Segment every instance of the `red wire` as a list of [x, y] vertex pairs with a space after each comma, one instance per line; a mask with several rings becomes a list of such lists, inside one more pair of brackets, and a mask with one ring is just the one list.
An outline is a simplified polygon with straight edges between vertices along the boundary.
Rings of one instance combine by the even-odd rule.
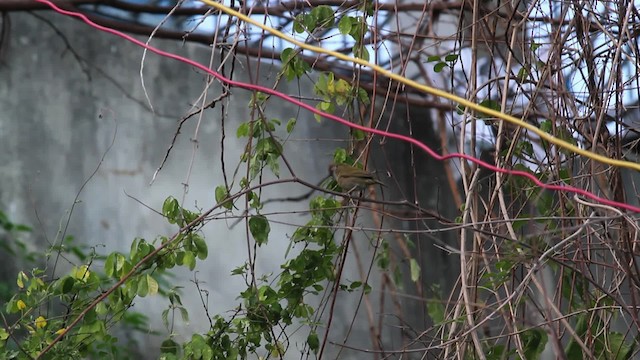
[[465, 154], [455, 153], [444, 156], [440, 155], [418, 140], [405, 136], [359, 125], [331, 114], [325, 113], [307, 104], [301, 102], [292, 97], [278, 91], [258, 85], [231, 80], [216, 72], [194, 61], [171, 53], [165, 52], [142, 42], [128, 35], [113, 29], [96, 24], [80, 13], [65, 10], [60, 8], [48, 0], [35, 0], [49, 6], [56, 12], [69, 16], [79, 18], [92, 27], [125, 39], [156, 54], [183, 62], [206, 72], [217, 79], [231, 86], [261, 92], [275, 96], [292, 103], [309, 111], [342, 124], [346, 126], [370, 133], [407, 142], [417, 146], [439, 161], [443, 161], [456, 158], [468, 160], [492, 171], [510, 175], [526, 177], [541, 188], [578, 194], [603, 204], [616, 207], [634, 212], [640, 213], [640, 208], [628, 204], [599, 197], [592, 193], [569, 185], [559, 185], [545, 184], [531, 174], [523, 171], [505, 169], [497, 167]]

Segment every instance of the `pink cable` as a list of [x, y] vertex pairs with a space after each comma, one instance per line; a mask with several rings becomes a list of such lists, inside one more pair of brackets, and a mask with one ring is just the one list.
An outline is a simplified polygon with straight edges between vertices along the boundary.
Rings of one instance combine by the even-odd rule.
[[510, 175], [526, 177], [540, 187], [546, 189], [578, 194], [603, 204], [616, 207], [634, 212], [640, 213], [640, 208], [624, 203], [614, 201], [599, 197], [592, 193], [569, 185], [557, 185], [545, 184], [527, 172], [500, 168], [465, 154], [455, 153], [443, 156], [437, 153], [424, 144], [412, 138], [405, 136], [359, 125], [346, 120], [334, 115], [322, 112], [310, 105], [300, 102], [292, 97], [278, 91], [258, 85], [231, 80], [216, 72], [194, 61], [171, 53], [165, 52], [142, 42], [128, 35], [113, 29], [94, 23], [83, 14], [62, 9], [48, 0], [35, 0], [51, 7], [56, 12], [69, 16], [79, 18], [92, 27], [125, 39], [156, 54], [183, 62], [206, 72], [217, 79], [231, 86], [266, 93], [280, 98], [321, 116], [338, 122], [346, 126], [377, 135], [396, 139], [414, 144], [434, 158], [441, 161], [457, 158], [468, 160], [492, 171]]

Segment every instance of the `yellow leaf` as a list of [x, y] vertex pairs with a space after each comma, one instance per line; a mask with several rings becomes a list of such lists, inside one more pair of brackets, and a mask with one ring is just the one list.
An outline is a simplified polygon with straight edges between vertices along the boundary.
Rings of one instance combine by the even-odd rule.
[[343, 95], [349, 92], [351, 88], [350, 84], [341, 78], [340, 80], [338, 80], [336, 88], [336, 93], [342, 95]]
[[58, 330], [54, 333], [58, 335], [64, 334], [67, 330], [66, 328], [62, 328]]
[[36, 327], [40, 329], [46, 327], [47, 323], [46, 319], [42, 316], [39, 316], [35, 321], [35, 323]]
[[75, 278], [84, 282], [86, 282], [90, 275], [90, 272], [87, 265], [81, 265], [83, 266], [75, 267], [72, 271], [72, 276]]
[[17, 308], [20, 310], [22, 310], [26, 308], [26, 303], [22, 300], [18, 300], [17, 303]]
[[17, 283], [18, 287], [22, 289], [24, 288], [24, 281], [27, 280], [28, 280], [28, 276], [22, 271], [18, 273]]
[[8, 331], [4, 328], [0, 328], [0, 341], [4, 341], [8, 339], [10, 335]]
[[154, 278], [149, 275], [147, 275], [147, 279], [149, 292], [150, 295], [154, 295], [154, 294], [158, 293], [159, 288], [159, 284], [158, 283]]

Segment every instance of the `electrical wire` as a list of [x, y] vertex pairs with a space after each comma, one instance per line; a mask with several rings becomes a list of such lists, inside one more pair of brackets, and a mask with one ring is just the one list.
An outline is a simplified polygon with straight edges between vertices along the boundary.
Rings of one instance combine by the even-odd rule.
[[612, 159], [578, 147], [566, 141], [555, 137], [531, 124], [510, 115], [480, 105], [445, 91], [425, 85], [389, 71], [377, 65], [358, 58], [350, 57], [344, 54], [308, 44], [297, 40], [277, 30], [256, 21], [247, 16], [224, 5], [210, 0], [200, 0], [200, 1], [221, 11], [253, 25], [301, 48], [318, 53], [329, 55], [342, 60], [368, 67], [377, 72], [391, 79], [435, 96], [447, 99], [474, 110], [503, 120], [529, 130], [549, 142], [572, 152], [597, 161], [614, 166], [632, 169], [640, 171], [640, 164], [622, 160]]
[[91, 21], [84, 14], [62, 9], [49, 0], [35, 0], [47, 5], [60, 14], [78, 18], [90, 26], [101, 31], [115, 35], [157, 54], [169, 58], [188, 64], [205, 72], [230, 86], [265, 93], [282, 99], [323, 117], [340, 123], [346, 126], [370, 133], [403, 141], [410, 143], [418, 147], [437, 160], [442, 161], [459, 158], [473, 162], [492, 171], [510, 175], [526, 177], [536, 185], [545, 189], [577, 194], [596, 201], [602, 204], [608, 205], [631, 211], [640, 214], [640, 208], [632, 205], [603, 198], [585, 190], [564, 184], [556, 185], [543, 183], [535, 176], [527, 172], [500, 168], [468, 155], [457, 153], [452, 153], [444, 156], [439, 154], [418, 140], [402, 135], [356, 124], [332, 114], [325, 113], [288, 95], [269, 88], [254, 84], [246, 83], [229, 79], [199, 63], [172, 53], [166, 52], [138, 40], [117, 30], [102, 26]]

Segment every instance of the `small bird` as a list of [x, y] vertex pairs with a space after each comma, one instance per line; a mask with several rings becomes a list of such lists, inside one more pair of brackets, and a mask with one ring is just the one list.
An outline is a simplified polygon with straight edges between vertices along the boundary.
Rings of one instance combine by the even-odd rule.
[[363, 189], [371, 185], [378, 184], [385, 186], [382, 182], [376, 179], [372, 173], [346, 164], [330, 164], [329, 170], [340, 187], [345, 191], [349, 192], [355, 189]]

